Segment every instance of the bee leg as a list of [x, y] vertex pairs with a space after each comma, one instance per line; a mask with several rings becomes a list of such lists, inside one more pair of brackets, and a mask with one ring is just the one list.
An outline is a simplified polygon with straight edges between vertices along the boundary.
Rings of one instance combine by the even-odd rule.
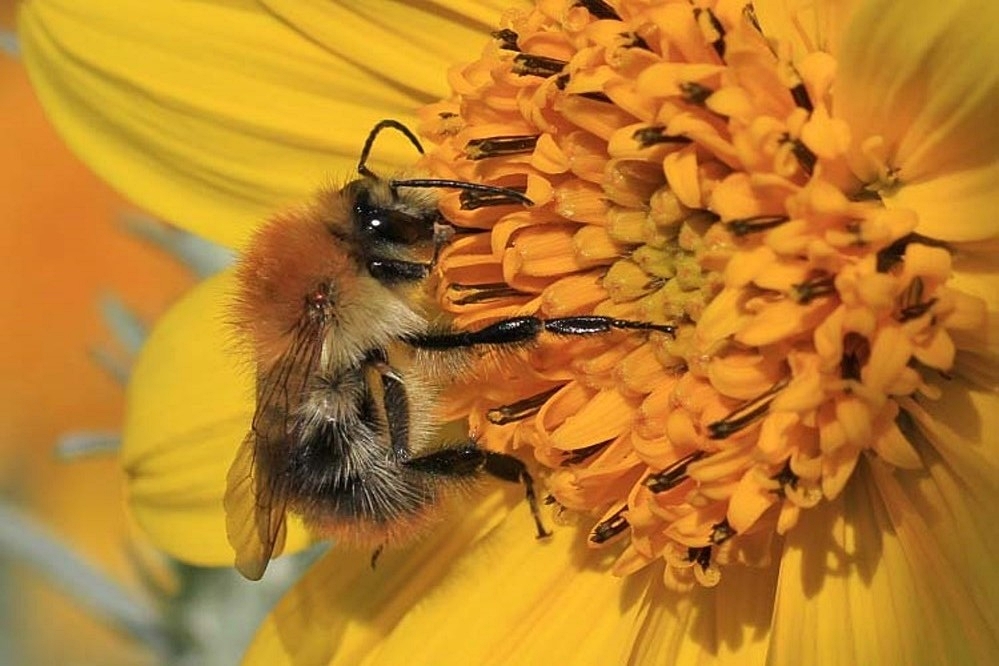
[[432, 264], [427, 263], [411, 262], [386, 258], [373, 258], [367, 262], [368, 272], [377, 280], [385, 285], [419, 282], [426, 278], [433, 268]]
[[541, 518], [533, 480], [524, 463], [514, 456], [482, 449], [473, 442], [440, 449], [407, 460], [403, 464], [408, 467], [431, 475], [448, 478], [464, 478], [471, 477], [483, 472], [501, 480], [524, 484], [525, 494], [536, 526], [537, 538], [544, 538], [552, 535], [545, 528]]
[[585, 336], [605, 333], [615, 330], [644, 330], [675, 334], [675, 326], [619, 319], [609, 317], [588, 315], [547, 319], [531, 316], [514, 317], [501, 320], [477, 331], [455, 331], [440, 333], [427, 333], [415, 335], [406, 339], [407, 343], [417, 348], [440, 351], [477, 345], [514, 345], [532, 342], [544, 332], [560, 335]]
[[388, 362], [386, 352], [379, 349], [370, 351], [367, 356], [367, 362], [377, 371], [381, 378], [383, 391], [383, 404], [391, 448], [394, 458], [399, 461], [407, 461], [411, 455], [409, 434], [410, 412], [408, 395], [403, 380]]

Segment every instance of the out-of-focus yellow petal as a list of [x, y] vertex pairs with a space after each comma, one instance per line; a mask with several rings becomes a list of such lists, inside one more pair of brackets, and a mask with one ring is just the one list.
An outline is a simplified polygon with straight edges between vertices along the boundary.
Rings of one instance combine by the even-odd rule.
[[813, 663], [850, 665], [884, 663], [930, 664], [945, 663], [982, 663], [983, 648], [994, 642], [994, 634], [981, 634], [987, 623], [975, 607], [959, 595], [975, 580], [943, 566], [946, 562], [931, 543], [917, 543], [911, 536], [918, 533], [910, 522], [929, 508], [893, 500], [888, 508], [878, 489], [892, 474], [883, 468], [873, 471], [862, 464], [841, 496], [818, 507], [789, 534], [781, 564], [769, 661], [775, 665]]
[[[227, 470], [248, 428], [253, 410], [253, 374], [247, 361], [235, 353], [232, 335], [223, 319], [234, 281], [227, 272], [202, 283], [162, 318], [148, 340], [136, 364], [128, 392], [128, 407], [123, 434], [122, 463], [128, 476], [128, 492], [131, 507], [138, 522], [158, 546], [182, 560], [205, 565], [232, 565], [234, 555], [227, 541], [222, 501]], [[299, 523], [289, 524], [288, 550], [302, 548], [309, 540]]]
[[846, 29], [841, 49], [834, 112], [850, 123], [856, 141], [879, 135], [884, 138], [884, 153], [888, 167], [896, 168], [902, 186], [887, 200], [890, 205], [911, 208], [920, 214], [919, 233], [950, 241], [983, 239], [999, 233], [993, 214], [999, 198], [999, 125], [994, 120], [999, 103], [999, 60], [995, 56], [999, 41], [994, 27], [999, 21], [999, 4], [986, 0], [900, 3], [887, 0], [865, 2]]
[[[297, 3], [291, 9], [278, 2], [273, 13], [254, 2], [185, 3], [181, 12], [175, 3], [160, 0], [138, 3], [122, 0], [82, 4], [66, 0], [33, 0], [24, 4], [19, 25], [25, 62], [47, 112], [67, 142], [100, 175], [145, 208], [198, 234], [234, 247], [244, 243], [255, 224], [277, 208], [307, 196], [326, 180], [350, 178], [364, 139], [376, 121], [387, 116], [411, 123], [414, 108], [446, 94], [445, 73], [453, 58], [473, 58], [487, 38], [487, 31], [460, 11], [442, 12], [434, 6], [411, 7], [403, 2], [364, 4]], [[412, 163], [417, 153], [404, 141], [395, 136], [377, 144], [373, 166]], [[421, 52], [419, 60], [399, 56]], [[432, 40], [436, 48], [420, 49]]]
[[[423, 596], [449, 574], [456, 558], [478, 544], [494, 543], [501, 538], [497, 530], [514, 532], [523, 547], [531, 547], [541, 556], [549, 547], [534, 540], [532, 523], [520, 489], [512, 487], [498, 490], [480, 499], [457, 498], [443, 522], [410, 546], [383, 552], [372, 570], [370, 552], [334, 549], [313, 566], [275, 608], [257, 633], [243, 663], [269, 666], [334, 663], [358, 664], [381, 644], [399, 621]], [[475, 638], [463, 632], [453, 615], [447, 623], [432, 628], [430, 632], [445, 632], [448, 626], [455, 626], [454, 641], [466, 641]], [[403, 663], [420, 663], [410, 655]]]
[[332, 2], [324, 0], [260, 0], [262, 4], [306, 38], [318, 44], [336, 58], [352, 65], [359, 72], [367, 74], [374, 86], [387, 86], [390, 90], [411, 91], [414, 98], [424, 103], [448, 96], [446, 74], [449, 67], [475, 59], [488, 40], [489, 33], [496, 29], [501, 12], [511, 3], [494, 2], [492, 7], [473, 2], [457, 3], [414, 3], [401, 0], [374, 2], [359, 0]]

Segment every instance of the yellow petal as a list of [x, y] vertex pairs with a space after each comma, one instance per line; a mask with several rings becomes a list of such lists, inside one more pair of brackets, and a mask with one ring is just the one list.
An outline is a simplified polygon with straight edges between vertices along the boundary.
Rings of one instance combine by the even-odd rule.
[[[231, 275], [223, 274], [200, 284], [158, 322], [135, 365], [127, 396], [128, 406], [123, 434], [122, 463], [126, 471], [129, 502], [136, 519], [158, 547], [185, 561], [207, 565], [232, 565], [235, 556], [227, 541], [222, 503], [227, 470], [249, 426], [253, 410], [253, 374], [246, 359], [233, 352], [233, 338], [224, 321], [233, 286]], [[288, 550], [300, 549], [309, 542], [303, 527], [295, 521], [289, 525]]]
[[[246, 665], [260, 664], [269, 666], [330, 663], [357, 664], [374, 652], [405, 614], [432, 589], [440, 584], [458, 557], [481, 542], [494, 543], [506, 532], [512, 546], [527, 548], [536, 553], [545, 553], [549, 544], [535, 541], [533, 525], [521, 489], [511, 486], [477, 500], [457, 500], [447, 519], [431, 532], [408, 547], [384, 552], [372, 571], [370, 552], [333, 549], [316, 564], [279, 603], [260, 628], [244, 659]], [[473, 636], [461, 633], [452, 636], [457, 641], [474, 640]], [[428, 636], [440, 630], [444, 623], [426, 632]], [[421, 663], [407, 658], [403, 663]]]
[[781, 565], [769, 662], [777, 665], [811, 663], [854, 665], [870, 663], [981, 663], [983, 645], [994, 651], [995, 634], [977, 632], [984, 620], [971, 603], [957, 594], [960, 588], [953, 582], [954, 571], [940, 569], [941, 559], [924, 550], [906, 534], [906, 522], [927, 509], [913, 504], [886, 506], [879, 492], [883, 471], [873, 472], [863, 464], [840, 497], [819, 505], [789, 533]]
[[[655, 581], [652, 589], [647, 590], [641, 600], [640, 626], [630, 660], [624, 663], [639, 665], [652, 664], [721, 664], [740, 666], [766, 663], [772, 613], [772, 605], [778, 570], [776, 565], [762, 569], [754, 567], [727, 566], [719, 584], [712, 588], [699, 587], [690, 592], [672, 592], [663, 587], [661, 581]], [[577, 663], [590, 663], [583, 659]]]
[[892, 206], [913, 208], [920, 214], [918, 233], [953, 241], [983, 239], [999, 233], [991, 215], [999, 199], [999, 126], [995, 121], [995, 111], [999, 103], [999, 60], [994, 56], [999, 43], [994, 26], [999, 20], [999, 4], [985, 0], [902, 3], [880, 0], [865, 3], [855, 14], [844, 35], [835, 100], [836, 114], [850, 123], [856, 141], [879, 135], [884, 138], [888, 166], [897, 168], [902, 186], [887, 200]]
[[[436, 13], [433, 7], [414, 8], [403, 2], [378, 4], [376, 25], [371, 4], [356, 2], [354, 7], [315, 2], [301, 5], [284, 18], [250, 2], [186, 3], [182, 11], [166, 0], [136, 3], [125, 0], [81, 4], [68, 0], [34, 0], [23, 5], [19, 26], [24, 59], [43, 105], [65, 140], [95, 171], [144, 208], [187, 229], [230, 246], [242, 245], [255, 225], [276, 208], [306, 197], [328, 179], [342, 180], [353, 175], [361, 145], [374, 123], [387, 116], [411, 123], [414, 108], [447, 92], [443, 73], [459, 51], [473, 57], [486, 35], [459, 12]], [[377, 144], [373, 166], [412, 163], [418, 155], [405, 141], [393, 136]], [[400, 56], [430, 38], [441, 44], [407, 68]], [[314, 20], [307, 35], [296, 29], [295, 20]], [[354, 49], [330, 50], [333, 40]]]

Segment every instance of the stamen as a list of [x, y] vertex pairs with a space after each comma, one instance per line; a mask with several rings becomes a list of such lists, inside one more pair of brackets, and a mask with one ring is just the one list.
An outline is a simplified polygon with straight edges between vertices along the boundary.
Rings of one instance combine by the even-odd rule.
[[518, 43], [519, 35], [511, 29], [505, 28], [491, 33], [491, 36], [495, 39], [500, 42], [500, 49], [518, 52], [520, 51]]
[[789, 457], [780, 472], [769, 478], [780, 484], [779, 488], [772, 491], [782, 497], [786, 495], [785, 488], [789, 487], [793, 490], [796, 489], [801, 478], [792, 471]]
[[469, 305], [507, 297], [524, 296], [524, 293], [504, 283], [488, 283], [472, 285], [457, 283], [451, 283], [448, 288], [452, 292], [469, 292], [456, 298], [450, 298], [449, 302], [455, 305]]
[[[460, 209], [468, 211], [486, 207], [519, 204], [523, 203], [523, 200], [501, 191], [478, 191], [464, 190], [459, 196], [459, 203]], [[503, 189], [515, 191], [522, 194], [526, 194], [526, 187], [512, 187]]]
[[705, 546], [703, 547], [692, 547], [688, 548], [688, 553], [687, 557], [688, 561], [698, 564], [705, 573], [711, 565], [712, 546]]
[[692, 141], [688, 137], [671, 135], [665, 134], [665, 126], [649, 126], [649, 127], [638, 129], [633, 133], [632, 138], [639, 143], [641, 148], [646, 148], [658, 144], [666, 143], [683, 144], [687, 144]]
[[563, 387], [557, 386], [550, 390], [534, 395], [511, 404], [492, 409], [487, 412], [488, 421], [496, 425], [501, 425], [525, 419], [538, 413], [543, 405]]
[[755, 12], [755, 8], [751, 3], [747, 3], [743, 8], [743, 15], [744, 17], [760, 35], [765, 35], [760, 24]]
[[628, 510], [627, 505], [623, 505], [611, 516], [607, 519], [599, 523], [594, 527], [589, 536], [589, 541], [594, 544], [602, 544], [607, 542], [628, 529], [629, 523], [623, 514]]
[[679, 85], [684, 100], [692, 104], [703, 106], [709, 97], [716, 91], [696, 82], [682, 82]]
[[614, 9], [602, 0], [577, 0], [574, 6], [585, 7], [594, 18], [602, 20], [621, 20], [620, 16], [616, 13]]
[[703, 451], [698, 451], [681, 459], [661, 472], [655, 474], [648, 477], [644, 480], [644, 485], [652, 492], [657, 494], [672, 489], [688, 478], [686, 473], [689, 464], [702, 458], [707, 453]]
[[709, 540], [713, 545], [720, 545], [737, 534], [736, 530], [728, 523], [727, 519], [723, 519], [722, 521], [712, 526], [712, 531]]
[[924, 285], [923, 280], [919, 277], [915, 277], [910, 283], [906, 290], [900, 297], [901, 309], [897, 320], [903, 323], [918, 318], [924, 314], [936, 303], [938, 299], [932, 298], [926, 301], [922, 300], [924, 292]]
[[600, 92], [584, 92], [582, 93], [575, 93], [576, 96], [588, 99], [595, 101], [609, 104], [614, 102], [605, 94]]
[[569, 452], [566, 452], [566, 456], [561, 463], [561, 466], [565, 467], [582, 463], [588, 458], [598, 453], [609, 445], [614, 440], [609, 440], [601, 442]]
[[792, 152], [802, 169], [807, 175], [811, 175], [817, 162], [817, 156], [799, 139], [793, 139], [786, 135], [784, 140], [792, 146]]
[[814, 108], [806, 87], [803, 82], [800, 82], [790, 89], [791, 96], [797, 106], [805, 110], [810, 113], [814, 110]]
[[732, 220], [725, 223], [730, 232], [736, 237], [740, 237], [772, 229], [784, 224], [790, 220], [789, 216], [777, 215], [761, 215], [751, 217]]
[[766, 415], [770, 405], [780, 391], [786, 387], [788, 381], [785, 379], [778, 382], [764, 393], [757, 397], [747, 402], [724, 418], [708, 425], [709, 438], [717, 440], [725, 439], [748, 427]]
[[540, 135], [508, 135], [469, 140], [465, 147], [465, 157], [471, 161], [495, 157], [532, 153], [535, 148]]
[[844, 335], [842, 358], [840, 364], [840, 375], [842, 379], [859, 381], [861, 377], [861, 370], [867, 362], [870, 356], [870, 344], [867, 338], [855, 332], [851, 332]]
[[835, 280], [835, 276], [831, 275], [823, 275], [803, 283], [793, 285], [793, 296], [796, 302], [806, 305], [819, 297], [825, 296], [836, 293]]
[[547, 78], [562, 73], [568, 62], [549, 57], [524, 53], [520, 53], [513, 58], [512, 72], [521, 76], [538, 76], [543, 78]]
[[725, 39], [726, 31], [714, 13], [709, 9], [694, 8], [694, 14], [695, 18], [705, 38], [722, 60], [724, 60], [726, 48]]
[[942, 248], [950, 251], [950, 246], [944, 241], [931, 238], [915, 233], [910, 233], [898, 239], [890, 245], [877, 253], [877, 271], [881, 273], [887, 273], [898, 264], [902, 263], [905, 252], [908, 246], [913, 243], [918, 243], [932, 247]]

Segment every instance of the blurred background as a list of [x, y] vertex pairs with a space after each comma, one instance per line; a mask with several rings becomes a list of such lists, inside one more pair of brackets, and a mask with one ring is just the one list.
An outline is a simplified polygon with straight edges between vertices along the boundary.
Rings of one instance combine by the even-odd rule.
[[[119, 380], [96, 360], [105, 352], [118, 353], [126, 364], [128, 355], [102, 317], [101, 302], [126, 304], [141, 321], [152, 321], [194, 281], [190, 271], [166, 253], [122, 230], [123, 216], [136, 213], [68, 152], [44, 117], [17, 56], [13, 1], [2, 1], [3, 50], [0, 54], [0, 249], [0, 401], [0, 500], [3, 504], [4, 537], [0, 541], [0, 664], [153, 664], [152, 653], [126, 635], [89, 603], [73, 596], [57, 573], [40, 569], [46, 558], [60, 558], [46, 536], [70, 547], [82, 561], [141, 599], [144, 593], [135, 559], [133, 533], [124, 509], [122, 479], [113, 451], [102, 450], [101, 439], [111, 445], [122, 418], [123, 390]], [[97, 444], [70, 459], [56, 454], [56, 444], [73, 433], [86, 450], [87, 438]]]
[[231, 570], [199, 570], [167, 560], [146, 546], [126, 515], [122, 476], [115, 453], [129, 365], [149, 325], [198, 278], [226, 264], [229, 255], [148, 219], [109, 189], [67, 150], [44, 117], [17, 54], [14, 0], [0, 0], [0, 267], [0, 531], [0, 664], [74, 664], [235, 663], [259, 618], [241, 623], [240, 636], [229, 635], [216, 619], [233, 600], [260, 616], [302, 567], [293, 562], [286, 577], [276, 576], [272, 588], [246, 588]]

